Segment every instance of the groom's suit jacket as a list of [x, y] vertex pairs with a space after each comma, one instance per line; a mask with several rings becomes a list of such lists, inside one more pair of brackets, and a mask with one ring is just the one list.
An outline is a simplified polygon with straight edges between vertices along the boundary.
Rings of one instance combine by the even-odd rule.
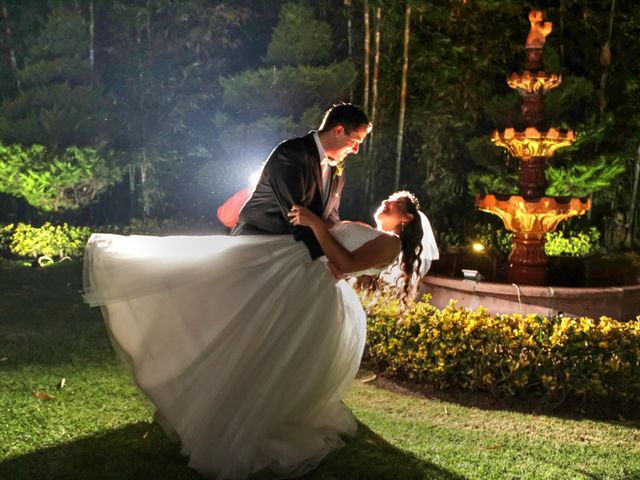
[[335, 176], [333, 168], [331, 174], [331, 182], [326, 204], [323, 204], [322, 194], [323, 188], [319, 154], [312, 132], [305, 136], [288, 140], [278, 145], [272, 152], [264, 165], [260, 178], [253, 193], [240, 212], [238, 222], [230, 235], [283, 234], [292, 234], [296, 240], [304, 242], [313, 259], [323, 255], [322, 250], [310, 228], [291, 225], [287, 214], [294, 203], [304, 206], [324, 220], [333, 223], [339, 221], [338, 211], [342, 189], [344, 184], [344, 176]]

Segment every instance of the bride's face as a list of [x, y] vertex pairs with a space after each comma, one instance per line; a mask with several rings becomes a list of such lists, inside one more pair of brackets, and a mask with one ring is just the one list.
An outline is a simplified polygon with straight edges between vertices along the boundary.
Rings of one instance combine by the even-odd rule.
[[388, 199], [384, 200], [380, 205], [374, 215], [375, 220], [379, 229], [386, 231], [395, 231], [399, 229], [403, 223], [409, 222], [413, 217], [412, 215], [407, 213], [406, 203], [407, 201], [406, 197], [391, 195]]

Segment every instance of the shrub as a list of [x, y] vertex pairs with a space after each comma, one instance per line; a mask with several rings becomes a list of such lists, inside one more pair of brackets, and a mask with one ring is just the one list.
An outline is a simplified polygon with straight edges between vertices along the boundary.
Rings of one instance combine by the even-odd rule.
[[569, 398], [585, 402], [617, 402], [628, 405], [640, 402], [640, 318], [626, 323], [602, 316], [599, 320], [559, 316], [551, 318], [517, 314], [490, 316], [483, 307], [473, 311], [457, 307], [454, 302], [442, 310], [438, 310], [425, 299], [406, 311], [401, 311], [398, 300], [392, 297], [374, 298], [363, 294], [363, 303], [368, 312], [368, 353], [375, 364], [403, 377], [419, 382], [426, 382], [438, 388], [457, 387], [469, 390], [487, 391], [497, 397], [529, 397], [549, 406], [558, 406]]
[[171, 218], [158, 220], [159, 219], [148, 219], [132, 218], [129, 224], [121, 225], [105, 225], [92, 228], [94, 232], [111, 233], [123, 235], [148, 235], [155, 236], [178, 235], [201, 234], [212, 234], [212, 227], [206, 223], [200, 222], [190, 222]]
[[180, 227], [177, 221], [173, 219], [164, 219], [164, 220], [132, 218], [129, 224], [123, 228], [124, 234], [131, 235], [163, 235], [171, 234], [180, 229]]
[[59, 225], [53, 225], [48, 222], [39, 227], [34, 227], [28, 224], [20, 223], [13, 225], [8, 225], [0, 229], [0, 239], [6, 239], [10, 233], [9, 251], [16, 256], [36, 259], [41, 264], [69, 257], [80, 257], [83, 253], [85, 245], [92, 231], [87, 227], [74, 227], [67, 224]]
[[122, 168], [117, 165], [115, 156], [108, 152], [100, 152], [93, 148], [81, 148], [72, 146], [62, 149], [51, 148], [40, 145], [25, 146], [16, 144], [4, 145], [0, 143], [0, 192], [23, 198], [31, 205], [46, 212], [79, 209], [91, 203], [111, 185], [117, 182], [122, 176]]
[[8, 224], [6, 225], [0, 225], [0, 253], [8, 253], [10, 250], [11, 239], [12, 239], [15, 228], [15, 224]]
[[447, 252], [451, 253], [463, 248], [463, 244], [460, 234], [450, 229], [444, 232], [438, 234], [437, 243], [439, 250], [443, 252]]
[[569, 232], [569, 235], [565, 237], [564, 233], [560, 231], [548, 233], [546, 235], [545, 252], [551, 256], [567, 256], [584, 257], [597, 251], [599, 246], [600, 233], [596, 227], [592, 227], [588, 230], [580, 232]]
[[512, 244], [513, 234], [505, 229], [500, 227], [496, 227], [489, 223], [484, 224], [476, 224], [473, 228], [473, 242], [481, 243], [483, 245], [504, 256], [508, 256], [512, 248]]
[[[583, 231], [576, 231], [571, 229], [561, 230], [545, 234], [545, 251], [548, 256], [561, 256], [584, 257], [597, 252], [600, 248], [599, 240], [601, 236], [599, 230], [595, 226]], [[512, 244], [513, 234], [505, 229], [500, 227], [496, 227], [488, 223], [486, 224], [477, 224], [473, 226], [471, 237], [468, 241], [481, 243], [499, 253], [506, 256], [511, 252]]]
[[59, 225], [53, 225], [48, 222], [39, 227], [35, 227], [22, 223], [0, 226], [0, 254], [10, 255], [37, 260], [40, 265], [65, 258], [77, 258], [82, 256], [88, 239], [93, 231], [126, 235], [166, 235], [187, 234], [196, 232], [210, 234], [210, 227], [205, 224], [186, 225], [174, 219], [157, 220], [153, 219], [145, 220], [133, 218], [129, 225], [109, 225], [98, 227], [71, 226], [67, 224]]

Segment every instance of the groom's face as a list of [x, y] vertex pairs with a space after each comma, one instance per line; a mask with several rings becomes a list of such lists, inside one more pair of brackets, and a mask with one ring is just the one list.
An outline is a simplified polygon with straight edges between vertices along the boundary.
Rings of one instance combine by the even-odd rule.
[[342, 125], [338, 125], [335, 129], [334, 133], [335, 137], [335, 148], [333, 154], [333, 158], [337, 161], [341, 161], [349, 154], [357, 154], [360, 146], [367, 136], [369, 129], [368, 125], [364, 125], [347, 133]]

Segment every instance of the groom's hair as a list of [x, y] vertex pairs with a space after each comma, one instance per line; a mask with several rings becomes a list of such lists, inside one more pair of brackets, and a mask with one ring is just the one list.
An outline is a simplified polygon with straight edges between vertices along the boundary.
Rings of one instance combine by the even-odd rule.
[[358, 107], [349, 103], [342, 102], [334, 105], [325, 112], [323, 119], [318, 130], [320, 132], [328, 131], [339, 125], [343, 125], [346, 135], [363, 126], [367, 126], [369, 131], [371, 128], [371, 124], [366, 114]]

